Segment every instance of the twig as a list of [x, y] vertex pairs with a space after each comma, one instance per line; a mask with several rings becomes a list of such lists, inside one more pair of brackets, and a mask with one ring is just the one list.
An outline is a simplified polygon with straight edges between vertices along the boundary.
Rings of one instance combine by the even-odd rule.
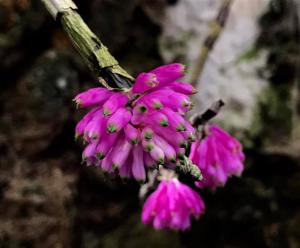
[[225, 104], [222, 99], [219, 100], [213, 103], [211, 107], [201, 114], [199, 115], [197, 115], [191, 118], [191, 122], [194, 127], [197, 127], [204, 124], [214, 117], [218, 114], [220, 110]]
[[133, 79], [119, 64], [117, 60], [110, 54], [106, 46], [104, 46], [100, 40], [89, 28], [77, 12], [77, 8], [75, 4], [72, 0], [41, 0], [53, 18], [61, 24], [64, 30], [68, 35], [74, 45], [81, 55], [88, 67], [99, 77], [104, 79], [107, 84], [105, 87], [120, 88], [129, 88]]
[[200, 54], [198, 60], [196, 61], [190, 77], [190, 80], [191, 84], [195, 86], [202, 72], [210, 52], [213, 48], [215, 43], [220, 35], [224, 27], [228, 17], [231, 4], [234, 0], [224, 0], [223, 4], [222, 5], [216, 18], [212, 24], [212, 26], [210, 32], [204, 42], [202, 46]]

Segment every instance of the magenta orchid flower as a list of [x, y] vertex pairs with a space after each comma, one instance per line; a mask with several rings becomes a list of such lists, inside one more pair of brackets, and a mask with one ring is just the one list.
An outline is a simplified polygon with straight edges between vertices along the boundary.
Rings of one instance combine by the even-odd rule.
[[194, 88], [189, 84], [175, 81], [184, 76], [184, 66], [180, 64], [169, 64], [157, 68], [147, 73], [142, 73], [138, 75], [132, 88], [125, 92], [118, 92], [102, 88], [94, 88], [79, 94], [74, 99], [78, 106], [83, 107], [92, 107], [92, 110], [84, 116], [82, 120], [76, 125], [76, 137], [83, 137], [87, 145], [83, 153], [83, 159], [90, 165], [94, 165], [100, 167], [105, 171], [112, 172], [118, 171], [119, 175], [124, 178], [133, 177], [137, 180], [143, 182], [146, 178], [146, 169], [149, 167], [154, 167], [159, 164], [174, 165], [178, 157], [182, 156], [185, 152], [188, 142], [192, 141], [195, 137], [195, 131], [188, 121], [184, 120], [184, 114], [189, 111], [192, 105], [188, 95], [195, 93]]
[[241, 145], [238, 140], [237, 140], [222, 129], [216, 125], [207, 125], [207, 133], [205, 137], [193, 143], [191, 147], [190, 158], [192, 162], [198, 166], [202, 173], [203, 177], [203, 181], [196, 182], [197, 186], [202, 187], [207, 187], [213, 189], [219, 186], [224, 186], [228, 178], [232, 176], [240, 176], [243, 171], [244, 167], [243, 163], [245, 158]]
[[205, 136], [200, 139], [196, 140], [196, 133], [194, 128], [185, 118], [185, 114], [191, 109], [192, 105], [189, 95], [196, 93], [194, 87], [190, 84], [178, 81], [184, 74], [184, 66], [180, 64], [170, 64], [156, 68], [149, 72], [144, 72], [138, 75], [132, 88], [122, 91], [116, 91], [103, 88], [94, 88], [78, 94], [74, 99], [78, 107], [90, 107], [91, 109], [78, 123], [76, 127], [76, 137], [82, 137], [86, 144], [82, 157], [87, 164], [96, 166], [109, 173], [116, 173], [122, 178], [133, 178], [143, 184], [146, 180], [147, 170], [163, 165], [170, 170], [159, 168], [159, 178], [160, 182], [157, 188], [145, 201], [142, 213], [142, 223], [151, 225], [156, 229], [163, 229], [167, 228], [184, 231], [190, 228], [192, 217], [197, 218], [203, 214], [205, 210], [204, 202], [198, 193], [178, 180], [173, 169], [185, 160], [186, 151], [191, 143], [189, 161], [197, 166], [201, 171], [204, 180], [196, 182], [196, 186], [201, 188], [206, 187], [213, 189], [219, 186], [224, 186], [230, 176], [239, 176], [244, 168], [243, 162], [245, 157], [242, 151], [242, 146], [238, 141], [216, 125], [205, 125]]
[[176, 178], [164, 178], [160, 183], [157, 189], [146, 199], [142, 212], [142, 221], [144, 224], [151, 225], [156, 229], [163, 229], [168, 228], [176, 230], [185, 230], [189, 229], [191, 222], [191, 216], [197, 218], [205, 212], [205, 206], [203, 201], [199, 194], [192, 189], [186, 185], [182, 183]]

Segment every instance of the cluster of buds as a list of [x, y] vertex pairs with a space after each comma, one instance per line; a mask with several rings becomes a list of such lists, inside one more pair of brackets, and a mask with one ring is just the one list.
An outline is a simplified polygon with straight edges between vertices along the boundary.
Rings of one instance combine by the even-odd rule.
[[[240, 176], [244, 168], [243, 162], [245, 158], [243, 153], [241, 144], [233, 137], [216, 125], [210, 125], [206, 124], [204, 128], [203, 136], [196, 140], [191, 146], [189, 160], [200, 169], [203, 177], [201, 181], [194, 182], [198, 188], [208, 188], [214, 190], [220, 186], [224, 186], [230, 176]], [[190, 226], [190, 220], [191, 216], [197, 218], [205, 212], [205, 206], [203, 200], [199, 194], [186, 185], [182, 184], [172, 172], [163, 170], [159, 179], [161, 181], [155, 191], [149, 196], [144, 205], [142, 216], [143, 223], [152, 225], [157, 229], [168, 228], [178, 230], [187, 230]]]
[[156, 190], [149, 196], [144, 205], [142, 216], [143, 223], [153, 225], [156, 229], [169, 228], [179, 230], [189, 229], [191, 216], [198, 217], [204, 212], [205, 208], [204, 202], [197, 192], [180, 182], [174, 171], [179, 166], [183, 172], [191, 174], [199, 180], [202, 172], [203, 180], [194, 183], [200, 188], [206, 187], [212, 189], [224, 185], [229, 177], [233, 175], [239, 176], [243, 170], [244, 155], [240, 143], [223, 130], [215, 125], [204, 125], [205, 135], [199, 135], [189, 121], [185, 119], [186, 112], [190, 110], [192, 105], [189, 95], [194, 94], [195, 90], [190, 84], [178, 81], [184, 74], [184, 66], [180, 64], [169, 64], [157, 68], [147, 73], [142, 73], [138, 75], [132, 88], [119, 91], [102, 88], [93, 88], [79, 94], [74, 99], [79, 107], [90, 107], [91, 109], [76, 126], [76, 137], [82, 137], [87, 144], [82, 156], [87, 165], [94, 165], [109, 173], [116, 173], [122, 178], [134, 178], [141, 183], [146, 181], [147, 170], [152, 170], [159, 167], [160, 171], [159, 184]]
[[74, 98], [79, 107], [92, 107], [92, 110], [76, 125], [76, 137], [81, 136], [88, 143], [83, 153], [83, 159], [87, 164], [101, 167], [105, 172], [117, 172], [123, 178], [133, 177], [139, 181], [144, 182], [146, 178], [146, 169], [155, 167], [160, 164], [172, 168], [177, 165], [178, 159], [184, 156], [189, 142], [195, 140], [195, 130], [188, 121], [184, 119], [184, 115], [192, 106], [188, 95], [195, 93], [194, 89], [190, 84], [175, 81], [184, 76], [184, 66], [180, 64], [171, 64], [156, 68], [148, 73], [142, 73], [136, 78], [134, 86], [129, 90], [118, 92], [102, 88], [94, 88], [81, 93]]
[[154, 226], [154, 228], [159, 229], [168, 228], [176, 230], [185, 230], [189, 228], [191, 216], [198, 217], [205, 212], [205, 206], [203, 201], [199, 194], [186, 185], [179, 181], [172, 171], [163, 170], [159, 173], [161, 173], [159, 180], [161, 181], [157, 189], [146, 200], [142, 213], [142, 222], [145, 224], [149, 224]]
[[198, 166], [201, 171], [203, 176], [203, 180], [196, 182], [196, 185], [201, 188], [206, 187], [214, 189], [219, 186], [224, 186], [230, 176], [240, 176], [244, 168], [243, 164], [245, 157], [240, 142], [216, 125], [208, 125], [204, 127], [203, 136], [191, 145], [191, 151], [189, 157], [192, 162]]

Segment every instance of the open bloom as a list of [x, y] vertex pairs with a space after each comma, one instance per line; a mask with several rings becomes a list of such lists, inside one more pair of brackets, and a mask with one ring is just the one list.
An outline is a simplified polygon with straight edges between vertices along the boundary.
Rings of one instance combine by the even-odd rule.
[[193, 190], [189, 187], [182, 183], [176, 178], [161, 181], [158, 187], [147, 199], [144, 204], [142, 215], [142, 222], [145, 224], [153, 225], [155, 229], [169, 228], [177, 230], [185, 230], [189, 228], [191, 224], [191, 216], [198, 218], [205, 210], [205, 206], [203, 201], [199, 194]]
[[95, 165], [100, 167], [107, 172], [117, 171], [121, 177], [133, 177], [140, 181], [144, 181], [146, 176], [145, 168], [154, 166], [161, 164], [171, 165], [176, 163], [177, 157], [183, 155], [188, 142], [194, 140], [195, 134], [193, 127], [184, 119], [184, 115], [191, 107], [191, 103], [188, 95], [195, 93], [194, 88], [189, 84], [175, 81], [184, 76], [184, 66], [180, 64], [169, 64], [157, 68], [147, 73], [142, 73], [136, 78], [135, 83], [132, 88], [126, 91], [118, 92], [102, 88], [96, 88], [90, 89], [78, 95], [74, 99], [80, 107], [93, 107], [76, 126], [76, 137], [82, 136], [87, 144], [83, 154], [83, 159], [90, 165]]
[[228, 178], [233, 175], [240, 176], [244, 168], [243, 162], [245, 158], [244, 154], [242, 151], [242, 147], [238, 140], [237, 140], [222, 129], [216, 125], [207, 125], [207, 136], [202, 139], [198, 140], [192, 144], [189, 158], [199, 167], [201, 171], [203, 176], [203, 180], [195, 184], [200, 187], [208, 187], [214, 189], [219, 186], [224, 186]]

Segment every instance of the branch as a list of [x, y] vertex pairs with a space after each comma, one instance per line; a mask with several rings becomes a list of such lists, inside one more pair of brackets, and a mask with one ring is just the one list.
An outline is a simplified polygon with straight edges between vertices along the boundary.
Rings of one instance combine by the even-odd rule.
[[212, 26], [209, 34], [205, 40], [202, 46], [200, 54], [198, 60], [196, 61], [190, 77], [190, 80], [191, 84], [195, 86], [203, 70], [205, 64], [209, 55], [222, 31], [229, 15], [229, 11], [231, 4], [233, 0], [224, 0], [224, 1], [215, 20], [212, 24]]
[[211, 119], [215, 117], [219, 112], [221, 109], [225, 104], [223, 101], [223, 100], [220, 99], [212, 104], [212, 106], [203, 113], [192, 118], [191, 122], [194, 127], [197, 127], [206, 123]]
[[111, 55], [106, 46], [104, 46], [100, 40], [89, 28], [77, 12], [77, 7], [72, 0], [41, 0], [53, 18], [61, 24], [63, 29], [67, 33], [73, 44], [79, 52], [87, 65], [100, 79], [104, 78], [105, 82], [102, 80], [99, 81], [106, 87], [119, 88], [127, 88], [131, 87], [133, 79], [119, 64], [117, 60]]

